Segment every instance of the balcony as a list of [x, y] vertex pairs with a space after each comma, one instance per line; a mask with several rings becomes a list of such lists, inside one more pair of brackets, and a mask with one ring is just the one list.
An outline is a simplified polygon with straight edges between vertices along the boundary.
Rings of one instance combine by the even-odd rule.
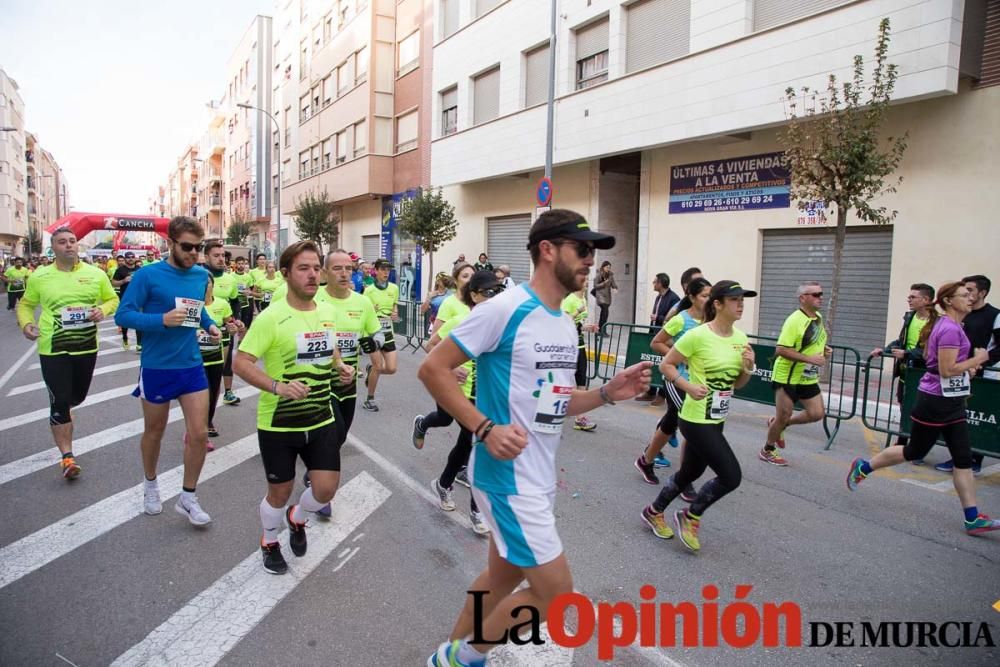
[[217, 194], [214, 194], [209, 197], [209, 211], [222, 211], [222, 200], [221, 196]]
[[34, 177], [29, 176], [27, 179], [27, 188], [30, 193], [36, 190], [36, 182]]
[[27, 163], [34, 163], [34, 156], [33, 151], [29, 150], [25, 150], [25, 159]]
[[218, 170], [212, 169], [208, 171], [208, 180], [210, 183], [215, 182], [221, 182], [222, 179], [221, 174]]
[[225, 138], [225, 134], [222, 128], [211, 130], [209, 137], [209, 143], [211, 148], [210, 153], [212, 155], [222, 155], [225, 151], [225, 147], [226, 143]]

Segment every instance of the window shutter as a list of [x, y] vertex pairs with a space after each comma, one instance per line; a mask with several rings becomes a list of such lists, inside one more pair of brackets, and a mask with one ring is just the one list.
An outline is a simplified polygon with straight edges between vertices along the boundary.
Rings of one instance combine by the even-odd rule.
[[690, 0], [644, 0], [627, 8], [626, 23], [626, 72], [633, 72], [686, 55], [690, 52]]
[[753, 31], [764, 30], [801, 18], [815, 14], [846, 2], [848, 0], [755, 0], [753, 7]]
[[443, 17], [442, 28], [443, 37], [447, 37], [456, 32], [459, 26], [459, 0], [442, 0], [442, 13]]
[[417, 122], [417, 112], [414, 111], [397, 118], [397, 146], [401, 147], [409, 143], [417, 140], [418, 123]]
[[477, 17], [481, 16], [495, 7], [503, 0], [476, 0], [476, 15]]
[[530, 52], [526, 56], [525, 79], [525, 108], [547, 101], [549, 76], [549, 47], [547, 44]]
[[580, 60], [608, 50], [609, 46], [609, 20], [605, 18], [580, 29], [576, 33], [577, 48], [576, 49], [576, 60]]
[[453, 107], [457, 107], [457, 101], [458, 97], [457, 92], [457, 87], [452, 87], [452, 88], [442, 93], [441, 94], [441, 105], [442, 111]]
[[499, 99], [500, 67], [495, 68], [475, 78], [474, 83], [474, 124], [479, 124], [496, 118], [499, 114]]

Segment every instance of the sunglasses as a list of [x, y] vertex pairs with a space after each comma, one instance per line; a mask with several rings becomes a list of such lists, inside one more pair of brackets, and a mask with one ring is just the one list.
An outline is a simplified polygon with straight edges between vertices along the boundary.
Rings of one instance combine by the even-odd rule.
[[820, 292], [806, 293], [803, 295], [807, 296], [814, 297], [818, 298], [823, 296], [824, 294], [821, 290]]
[[200, 242], [196, 244], [189, 243], [185, 242], [181, 242], [174, 239], [170, 239], [177, 245], [178, 245], [183, 252], [190, 253], [195, 251], [199, 252], [203, 250], [205, 246], [205, 242]]
[[596, 249], [592, 246], [582, 242], [571, 239], [561, 241], [552, 241], [552, 243], [558, 246], [566, 244], [571, 244], [575, 249], [578, 258], [583, 259], [596, 254]]
[[491, 298], [504, 291], [504, 285], [498, 285], [493, 287], [487, 288], [480, 290], [476, 292], [488, 298]]

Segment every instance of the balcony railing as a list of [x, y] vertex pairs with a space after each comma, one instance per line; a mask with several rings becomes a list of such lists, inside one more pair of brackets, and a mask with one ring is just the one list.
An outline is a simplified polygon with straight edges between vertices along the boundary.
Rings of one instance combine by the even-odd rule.
[[222, 202], [221, 196], [217, 195], [211, 195], [209, 199], [210, 205], [214, 207], [221, 206]]

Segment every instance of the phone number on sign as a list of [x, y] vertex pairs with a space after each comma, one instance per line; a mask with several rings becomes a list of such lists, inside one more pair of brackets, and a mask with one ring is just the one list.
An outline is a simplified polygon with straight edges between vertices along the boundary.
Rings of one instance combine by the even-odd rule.
[[762, 195], [758, 196], [720, 198], [712, 199], [696, 200], [681, 202], [681, 209], [693, 209], [724, 206], [734, 206], [771, 203], [774, 201], [773, 195]]

